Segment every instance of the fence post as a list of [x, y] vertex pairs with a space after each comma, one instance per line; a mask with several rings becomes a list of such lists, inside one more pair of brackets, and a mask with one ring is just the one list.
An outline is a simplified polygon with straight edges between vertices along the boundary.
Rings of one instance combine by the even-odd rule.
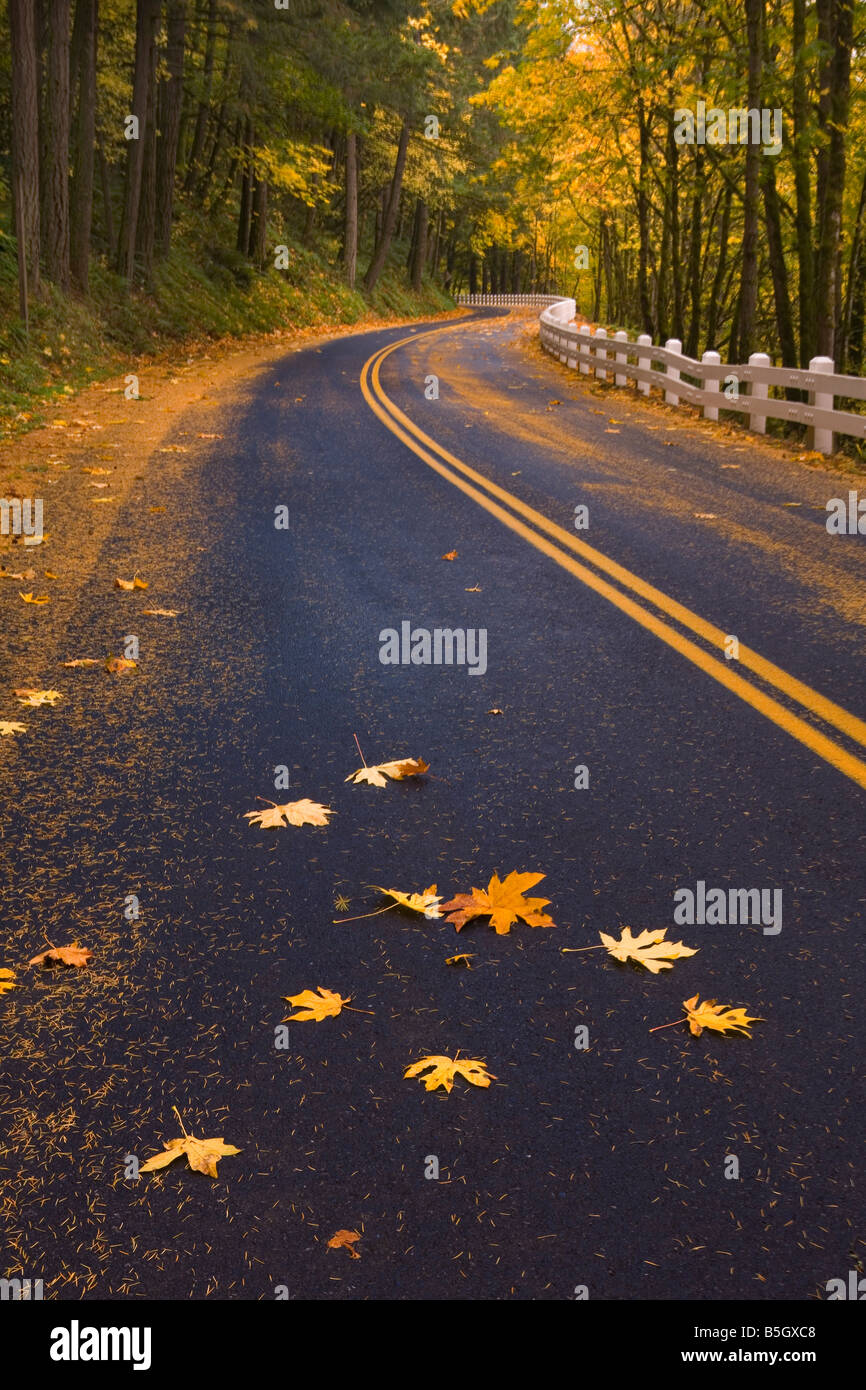
[[[615, 386], [626, 386], [628, 382], [628, 378], [625, 374], [617, 372], [614, 376]], [[628, 336], [626, 331], [621, 330], [614, 333], [614, 338], [618, 343], [628, 342]], [[618, 351], [614, 354], [616, 362], [622, 364], [627, 363], [627, 353]]]
[[[665, 344], [665, 348], [674, 353], [682, 354], [682, 344], [681, 340], [673, 339], [668, 339]], [[680, 369], [666, 363], [666, 375], [674, 381], [680, 380]], [[675, 406], [679, 405], [679, 395], [672, 391], [665, 389], [665, 402]]]
[[[717, 399], [721, 386], [720, 378], [709, 379], [704, 377], [703, 384], [703, 390], [714, 393]], [[720, 355], [717, 351], [707, 350], [702, 355], [702, 363], [714, 365], [719, 365], [721, 361]], [[718, 421], [719, 411], [716, 405], [705, 404], [703, 410], [703, 417], [708, 420]]]
[[[589, 374], [590, 370], [590, 366], [584, 361], [579, 362], [579, 369], [582, 374]], [[581, 348], [584, 352], [591, 351], [591, 343], [581, 343]], [[582, 334], [588, 332], [588, 325], [581, 323], [579, 330]]]
[[[606, 347], [602, 345], [601, 347], [596, 347], [594, 356], [601, 362], [606, 362], [607, 358], [607, 354]], [[607, 379], [607, 373], [605, 368], [596, 366], [595, 371], [596, 379], [604, 381]], [[605, 329], [598, 327], [595, 331], [594, 338], [599, 341], [607, 339], [607, 333]]]
[[[766, 425], [767, 419], [766, 415], [749, 414], [749, 427], [753, 432], [766, 433]], [[768, 398], [768, 385], [754, 380], [750, 384], [750, 397], [764, 400]], [[752, 353], [748, 360], [750, 366], [771, 366], [770, 356], [764, 353]]]
[[[637, 353], [637, 363], [640, 368], [644, 367], [649, 368], [651, 365], [651, 354]], [[639, 347], [647, 346], [648, 347], [652, 345], [652, 340], [649, 334], [640, 334], [636, 340]], [[650, 394], [651, 382], [640, 381], [637, 383], [639, 392], [647, 396]]]
[[[834, 452], [834, 433], [823, 426], [813, 426], [808, 431], [808, 444], [814, 451], [829, 455]], [[809, 392], [809, 404], [817, 409], [830, 410], [834, 409], [834, 394], [825, 392]], [[809, 371], [818, 374], [833, 374], [835, 365], [831, 358], [818, 356], [811, 359], [809, 363]]]

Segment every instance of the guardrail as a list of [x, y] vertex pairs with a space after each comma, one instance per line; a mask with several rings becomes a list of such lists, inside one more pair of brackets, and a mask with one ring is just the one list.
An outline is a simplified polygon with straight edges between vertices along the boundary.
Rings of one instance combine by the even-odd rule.
[[[834, 408], [836, 397], [866, 401], [866, 378], [835, 374], [832, 358], [812, 357], [808, 369], [773, 367], [767, 353], [752, 353], [747, 364], [724, 364], [716, 351], [705, 351], [700, 361], [683, 355], [681, 341], [669, 338], [663, 347], [653, 345], [650, 335], [641, 335], [633, 342], [623, 330], [609, 336], [605, 329], [584, 323], [572, 323], [576, 316], [575, 300], [561, 298], [540, 315], [541, 345], [568, 366], [620, 387], [634, 381], [639, 392], [648, 396], [653, 385], [663, 391], [665, 402], [676, 406], [682, 400], [701, 408], [705, 419], [718, 420], [720, 408], [747, 415], [750, 429], [763, 435], [768, 418], [788, 420], [808, 426], [810, 448], [827, 456], [834, 452], [834, 433], [866, 439], [866, 416]], [[808, 393], [808, 404], [768, 397], [769, 387], [795, 388]], [[722, 396], [722, 382], [733, 388]], [[748, 395], [739, 394], [743, 384], [749, 387]]]
[[461, 294], [456, 297], [458, 305], [481, 307], [541, 307], [555, 304], [562, 301], [562, 296], [558, 295], [524, 294]]

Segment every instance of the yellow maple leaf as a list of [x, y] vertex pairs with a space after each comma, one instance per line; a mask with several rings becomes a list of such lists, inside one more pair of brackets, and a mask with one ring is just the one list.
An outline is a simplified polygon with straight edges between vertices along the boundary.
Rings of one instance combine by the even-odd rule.
[[448, 913], [447, 919], [459, 932], [466, 922], [479, 915], [490, 915], [492, 925], [498, 934], [506, 934], [519, 918], [531, 926], [546, 927], [556, 926], [551, 917], [541, 911], [551, 901], [539, 898], [523, 898], [523, 894], [545, 877], [544, 873], [521, 873], [514, 871], [501, 881], [496, 873], [492, 876], [486, 890], [473, 889], [470, 894], [457, 895], [442, 905], [443, 912]]
[[413, 911], [422, 913], [427, 917], [433, 919], [441, 917], [440, 905], [441, 899], [436, 894], [436, 884], [432, 884], [428, 889], [421, 893], [404, 893], [399, 890], [387, 890], [377, 885], [369, 885], [385, 895], [391, 897], [396, 903]]
[[[125, 591], [130, 591], [138, 589], [145, 590], [149, 587], [149, 582], [141, 579], [136, 574], [132, 580], [125, 580], [118, 577], [115, 578], [115, 587]], [[109, 500], [107, 499], [91, 499], [94, 500]]]
[[305, 798], [297, 801], [280, 805], [268, 802], [268, 810], [243, 813], [251, 824], [256, 824], [261, 828], [281, 828], [287, 825], [298, 826], [309, 824], [325, 827], [328, 823], [327, 817], [336, 813], [331, 809]]
[[32, 591], [25, 593], [19, 591], [19, 595], [25, 603], [41, 605], [46, 604], [50, 601], [49, 596], [34, 596]]
[[198, 1139], [191, 1135], [184, 1133], [183, 1137], [164, 1142], [165, 1152], [155, 1155], [140, 1166], [139, 1172], [151, 1172], [165, 1167], [183, 1155], [187, 1157], [190, 1168], [214, 1178], [218, 1177], [217, 1163], [222, 1157], [239, 1154], [241, 1150], [234, 1146], [225, 1144], [223, 1138]]
[[696, 954], [697, 950], [685, 946], [680, 942], [669, 942], [665, 940], [667, 929], [642, 931], [638, 936], [632, 936], [630, 927], [623, 927], [620, 940], [599, 931], [601, 940], [610, 955], [620, 961], [634, 960], [652, 973], [659, 973], [661, 969], [672, 968], [671, 962], [676, 959]]
[[104, 666], [107, 671], [114, 674], [121, 674], [127, 671], [137, 669], [137, 662], [131, 659], [115, 656], [110, 656], [105, 661]]
[[344, 998], [339, 994], [319, 986], [318, 993], [310, 988], [294, 996], [284, 996], [287, 1002], [300, 1011], [289, 1016], [285, 1021], [321, 1021], [328, 1017], [335, 1017], [339, 1015], [344, 1005], [348, 1004], [352, 996]]
[[473, 1085], [486, 1088], [495, 1077], [487, 1072], [486, 1064], [481, 1060], [451, 1058], [440, 1055], [430, 1055], [409, 1066], [404, 1073], [404, 1079], [415, 1077], [428, 1070], [430, 1075], [423, 1077], [426, 1091], [432, 1091], [441, 1086], [449, 1093], [452, 1089], [455, 1077], [458, 1073]]
[[732, 1008], [717, 1004], [715, 1000], [706, 1000], [700, 1003], [698, 994], [683, 1002], [683, 1006], [686, 1010], [690, 1031], [694, 1036], [700, 1036], [704, 1028], [720, 1032], [739, 1031], [750, 1037], [750, 1025], [756, 1021], [766, 1021], [760, 1018], [747, 1016], [745, 1008]]
[[12, 989], [17, 987], [15, 980], [15, 973], [8, 969], [0, 969], [0, 996]]
[[344, 780], [356, 784], [365, 783], [379, 787], [386, 787], [386, 777], [396, 780], [401, 780], [407, 777], [422, 775], [429, 770], [429, 764], [422, 759], [407, 758], [394, 760], [377, 765], [363, 766]]
[[36, 707], [47, 703], [52, 705], [63, 697], [62, 693], [54, 690], [40, 690], [28, 687], [14, 688], [13, 693], [22, 703]]
[[15, 721], [0, 720], [0, 737], [7, 736], [26, 731], [26, 726], [19, 722]]

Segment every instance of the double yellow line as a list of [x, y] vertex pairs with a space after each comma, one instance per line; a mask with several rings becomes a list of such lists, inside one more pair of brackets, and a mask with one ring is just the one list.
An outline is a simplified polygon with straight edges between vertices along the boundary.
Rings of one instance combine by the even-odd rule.
[[[714, 648], [725, 650], [726, 633], [555, 523], [447, 451], [410, 420], [387, 396], [380, 379], [381, 364], [399, 348], [444, 330], [436, 329], [403, 338], [372, 355], [361, 370], [360, 385], [366, 402], [387, 428], [437, 473], [513, 531], [658, 638], [860, 786], [866, 789], [866, 763], [686, 636], [628, 595], [635, 595]], [[866, 723], [740, 642], [738, 665], [855, 743], [866, 746]], [[617, 587], [601, 575], [616, 581]]]

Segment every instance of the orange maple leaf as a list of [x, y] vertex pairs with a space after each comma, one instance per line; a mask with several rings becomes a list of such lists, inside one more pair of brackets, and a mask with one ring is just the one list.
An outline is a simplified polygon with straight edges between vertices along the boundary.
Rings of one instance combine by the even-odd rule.
[[79, 943], [75, 941], [69, 945], [61, 947], [52, 947], [31, 959], [27, 964], [31, 967], [55, 962], [70, 966], [81, 968], [85, 967], [92, 958], [93, 953], [87, 948], [80, 948]]
[[354, 1249], [354, 1243], [361, 1239], [361, 1234], [356, 1231], [352, 1231], [345, 1229], [341, 1229], [327, 1242], [328, 1248], [338, 1249], [344, 1247], [353, 1259], [361, 1259], [360, 1252]]
[[521, 873], [514, 871], [501, 881], [496, 873], [491, 878], [486, 890], [473, 889], [470, 894], [457, 895], [448, 902], [442, 904], [442, 911], [449, 914], [446, 918], [459, 932], [466, 922], [477, 916], [488, 915], [497, 934], [506, 934], [519, 918], [532, 927], [551, 927], [556, 925], [550, 916], [541, 911], [551, 901], [540, 898], [523, 898], [523, 894], [546, 876], [542, 873]]

